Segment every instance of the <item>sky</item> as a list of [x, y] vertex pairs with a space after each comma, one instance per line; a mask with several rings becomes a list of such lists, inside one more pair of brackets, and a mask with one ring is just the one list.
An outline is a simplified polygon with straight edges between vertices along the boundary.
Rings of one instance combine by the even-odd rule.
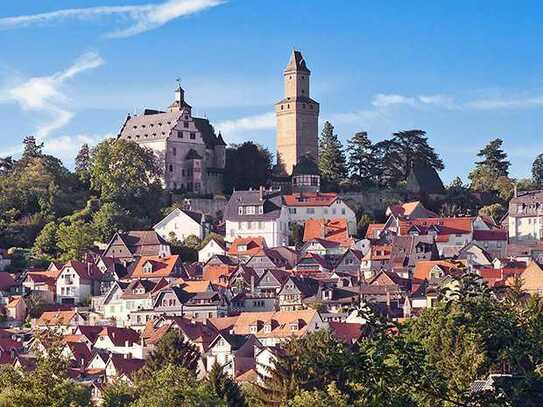
[[275, 119], [272, 105], [283, 97], [282, 72], [293, 48], [301, 50], [311, 71], [311, 96], [320, 103], [320, 124], [330, 120], [343, 143], [357, 131], [366, 131], [375, 143], [400, 130], [423, 129], [447, 166], [440, 176], [447, 182], [459, 175], [465, 182], [480, 149], [493, 138], [501, 137], [512, 164], [511, 176], [529, 177], [532, 162], [543, 150], [543, 26], [540, 22], [543, 3], [536, 1], [413, 1], [233, 0], [22, 0], [2, 3], [0, 10], [0, 120], [3, 128], [0, 137], [0, 156], [20, 154], [23, 137], [33, 135], [44, 142], [46, 151], [60, 157], [69, 168], [81, 144], [93, 144], [117, 134], [127, 114], [139, 113], [145, 108], [165, 109], [173, 99], [176, 81], [179, 77], [194, 115], [208, 118], [229, 144], [252, 140], [275, 150]]

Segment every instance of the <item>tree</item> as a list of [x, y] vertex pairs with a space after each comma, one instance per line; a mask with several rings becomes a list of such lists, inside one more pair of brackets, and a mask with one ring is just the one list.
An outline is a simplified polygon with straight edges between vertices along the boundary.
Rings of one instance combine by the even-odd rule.
[[294, 246], [296, 246], [303, 242], [304, 229], [304, 225], [299, 224], [295, 222], [290, 225], [289, 245]]
[[225, 401], [228, 407], [244, 407], [248, 405], [243, 394], [239, 386], [229, 375], [225, 373], [223, 367], [215, 362], [208, 375], [207, 380], [211, 388], [219, 398]]
[[479, 214], [489, 216], [495, 220], [495, 221], [499, 221], [503, 216], [505, 214], [506, 210], [503, 205], [499, 203], [495, 203], [487, 206], [482, 207], [479, 211]]
[[250, 142], [246, 142], [240, 145], [232, 145], [226, 149], [226, 159], [224, 179], [224, 188], [226, 193], [230, 193], [234, 190], [246, 190], [250, 188], [257, 188], [268, 185], [272, 170], [272, 154], [265, 148], [257, 144]]
[[368, 227], [373, 221], [373, 220], [368, 214], [364, 213], [362, 213], [357, 223], [357, 228], [358, 236], [363, 238], [366, 234]]
[[471, 181], [471, 187], [473, 190], [485, 192], [486, 191], [492, 191], [496, 189], [496, 181], [501, 177], [508, 177], [508, 172], [510, 165], [510, 163], [507, 158], [507, 154], [502, 149], [503, 140], [498, 138], [493, 140], [482, 149], [480, 151], [477, 156], [482, 158], [482, 160], [477, 162], [474, 170], [470, 173], [469, 177]]
[[160, 210], [163, 205], [165, 195], [160, 181], [161, 169], [152, 151], [131, 141], [108, 139], [99, 144], [92, 150], [90, 164], [90, 173], [91, 187], [98, 195], [102, 203], [114, 203], [127, 212], [142, 228], [149, 227], [160, 218]]
[[90, 168], [91, 154], [90, 150], [89, 145], [85, 143], [81, 147], [75, 159], [75, 172], [81, 181], [85, 186], [89, 186], [90, 182], [90, 171], [89, 173]]
[[309, 391], [305, 390], [295, 395], [295, 396], [288, 404], [289, 407], [347, 407], [351, 405], [347, 396], [339, 391], [335, 383], [331, 383], [326, 387], [326, 391], [322, 390], [315, 390]]
[[12, 366], [2, 368], [0, 372], [0, 406], [22, 407], [37, 406], [70, 407], [76, 406], [85, 407], [91, 407], [90, 391], [88, 387], [76, 383], [69, 378], [67, 373], [68, 365], [67, 359], [63, 356], [62, 335], [51, 331], [37, 334], [37, 338], [46, 345], [47, 353], [37, 352], [36, 357], [36, 368], [30, 372], [15, 370]]
[[402, 180], [406, 180], [414, 164], [421, 165], [433, 168], [439, 171], [443, 170], [444, 166], [443, 162], [435, 151], [428, 143], [425, 130], [413, 130], [402, 131], [394, 133], [391, 141], [395, 155], [398, 161], [391, 163], [397, 165], [402, 175]]
[[150, 377], [161, 368], [169, 364], [182, 367], [194, 373], [197, 371], [200, 358], [200, 354], [196, 347], [184, 339], [182, 334], [177, 329], [170, 329], [159, 341], [156, 347], [148, 358], [142, 371], [143, 376]]
[[533, 181], [537, 186], [539, 188], [543, 188], [543, 154], [539, 154], [534, 161], [532, 165], [532, 177]]
[[34, 136], [28, 136], [24, 138], [23, 143], [24, 146], [23, 151], [21, 158], [18, 162], [18, 166], [23, 167], [32, 159], [44, 156], [43, 155], [43, 142], [39, 144]]
[[102, 242], [108, 242], [118, 230], [129, 230], [133, 222], [127, 211], [120, 207], [120, 205], [115, 202], [106, 202], [101, 207], [92, 217], [92, 221], [97, 239]]
[[346, 179], [348, 173], [346, 165], [346, 160], [342, 145], [338, 138], [337, 134], [334, 133], [334, 128], [330, 122], [326, 121], [324, 124], [319, 141], [319, 169], [323, 183], [329, 185], [333, 188], [337, 188], [338, 185]]
[[63, 261], [76, 260], [82, 260], [86, 252], [93, 247], [96, 237], [96, 233], [92, 225], [82, 221], [78, 221], [70, 224], [61, 224], [58, 229], [58, 237], [59, 235], [58, 246], [61, 254], [61, 258]]
[[42, 256], [52, 259], [57, 258], [59, 251], [58, 243], [59, 239], [58, 232], [58, 225], [54, 222], [48, 222], [44, 227], [39, 234], [36, 239], [32, 250], [34, 255], [39, 257]]
[[373, 155], [373, 148], [371, 140], [368, 137], [367, 132], [358, 132], [353, 135], [352, 139], [348, 141], [347, 151], [348, 153], [348, 161], [347, 166], [350, 171], [351, 178], [358, 183], [368, 182], [373, 174], [376, 165], [374, 156]]

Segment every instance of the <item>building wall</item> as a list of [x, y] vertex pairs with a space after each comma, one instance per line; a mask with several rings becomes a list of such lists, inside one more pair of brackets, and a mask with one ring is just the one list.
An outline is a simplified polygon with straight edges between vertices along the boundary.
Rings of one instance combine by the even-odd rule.
[[539, 240], [543, 239], [542, 233], [543, 227], [543, 216], [533, 216], [519, 217], [509, 216], [509, 237], [514, 240]]
[[341, 200], [337, 200], [329, 207], [318, 206], [316, 207], [307, 206], [301, 207], [289, 207], [288, 212], [289, 222], [303, 223], [310, 219], [323, 219], [346, 218], [347, 220], [349, 232], [352, 236], [356, 234], [356, 217], [354, 211]]
[[180, 212], [167, 222], [153, 229], [161, 236], [168, 241], [172, 232], [175, 235], [177, 239], [183, 242], [188, 236], [193, 235], [197, 236], [200, 239], [204, 239], [204, 229], [202, 225], [198, 224], [191, 218], [182, 212]]
[[289, 230], [287, 220], [280, 217], [276, 220], [271, 221], [253, 222], [235, 222], [226, 220], [226, 235], [225, 240], [228, 242], [232, 242], [238, 237], [248, 237], [261, 236], [266, 240], [266, 244], [270, 247], [274, 247], [288, 244]]

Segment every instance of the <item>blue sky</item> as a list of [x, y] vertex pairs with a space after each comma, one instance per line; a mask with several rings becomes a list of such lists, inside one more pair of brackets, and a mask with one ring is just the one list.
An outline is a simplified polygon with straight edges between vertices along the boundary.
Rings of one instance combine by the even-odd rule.
[[117, 132], [126, 115], [149, 108], [164, 108], [172, 101], [176, 77], [180, 77], [195, 114], [208, 117], [229, 142], [253, 140], [275, 149], [273, 103], [282, 97], [282, 71], [294, 46], [302, 51], [312, 72], [312, 95], [321, 105], [321, 121], [331, 120], [343, 141], [359, 130], [366, 130], [375, 142], [401, 129], [423, 128], [447, 165], [441, 176], [447, 181], [458, 175], [466, 181], [478, 150], [492, 138], [501, 137], [512, 162], [512, 176], [528, 176], [533, 159], [543, 151], [543, 49], [542, 3], [534, 1], [398, 1], [376, 2], [361, 1], [161, 0], [128, 0], [40, 1], [21, 0], [3, 3], [0, 12], [0, 121], [3, 125], [0, 141], [0, 155], [18, 154], [23, 136], [34, 134], [44, 141], [48, 151], [62, 158], [69, 167], [81, 142], [94, 143]]

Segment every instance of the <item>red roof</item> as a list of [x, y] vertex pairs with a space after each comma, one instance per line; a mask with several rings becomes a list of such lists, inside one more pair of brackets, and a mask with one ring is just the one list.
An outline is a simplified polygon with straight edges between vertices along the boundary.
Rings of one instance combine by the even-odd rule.
[[122, 347], [126, 345], [126, 342], [128, 342], [128, 346], [130, 346], [134, 343], [138, 343], [140, 340], [140, 336], [137, 332], [132, 329], [128, 328], [121, 328], [109, 326], [105, 326], [99, 334], [98, 337], [109, 337], [114, 345]]
[[330, 206], [336, 201], [337, 197], [337, 193], [322, 193], [318, 192], [316, 193], [297, 193], [289, 195], [284, 195], [283, 200], [286, 206], [296, 207], [319, 206]]
[[338, 339], [348, 344], [351, 344], [357, 341], [362, 335], [362, 324], [358, 323], [337, 322], [329, 321], [329, 327], [336, 337]]
[[407, 235], [412, 228], [417, 229], [422, 234], [428, 234], [429, 231], [435, 231], [439, 237], [440, 236], [455, 234], [470, 234], [472, 231], [472, 226], [474, 218], [471, 217], [445, 218], [421, 218], [409, 220], [403, 220], [399, 222], [400, 226], [400, 231], [399, 235]]
[[487, 283], [491, 287], [504, 283], [506, 279], [510, 277], [519, 276], [525, 271], [526, 267], [519, 267], [517, 268], [504, 268], [500, 269], [488, 268], [482, 268], [478, 270], [479, 274]]
[[[180, 259], [178, 255], [172, 255], [170, 256], [143, 256], [138, 259], [131, 274], [130, 278], [149, 278], [172, 277], [180, 275], [181, 269]], [[151, 268], [149, 272], [145, 271], [144, 267], [146, 264], [150, 264]]]
[[310, 219], [305, 222], [303, 241], [306, 242], [315, 239], [322, 239], [328, 241], [339, 243], [345, 246], [350, 246], [353, 240], [349, 237], [347, 221], [345, 218], [338, 218], [336, 219]]
[[[264, 238], [260, 236], [253, 236], [255, 237], [237, 238], [233, 241], [228, 250], [228, 254], [233, 256], [242, 255], [252, 256], [256, 254], [262, 248], [267, 246]], [[245, 245], [245, 248], [240, 247]]]
[[477, 241], [507, 241], [508, 237], [508, 232], [503, 229], [496, 229], [492, 230], [473, 230], [473, 239]]
[[15, 280], [9, 273], [5, 272], [0, 272], [0, 290], [5, 290], [17, 284]]
[[81, 279], [86, 280], [97, 280], [102, 277], [102, 273], [95, 264], [91, 263], [85, 263], [75, 260], [71, 260], [64, 265], [61, 272], [65, 270], [66, 268], [70, 267], [74, 269]]
[[378, 233], [382, 231], [384, 229], [385, 225], [386, 224], [369, 224], [366, 233], [366, 238], [369, 239], [374, 239], [378, 238]]

